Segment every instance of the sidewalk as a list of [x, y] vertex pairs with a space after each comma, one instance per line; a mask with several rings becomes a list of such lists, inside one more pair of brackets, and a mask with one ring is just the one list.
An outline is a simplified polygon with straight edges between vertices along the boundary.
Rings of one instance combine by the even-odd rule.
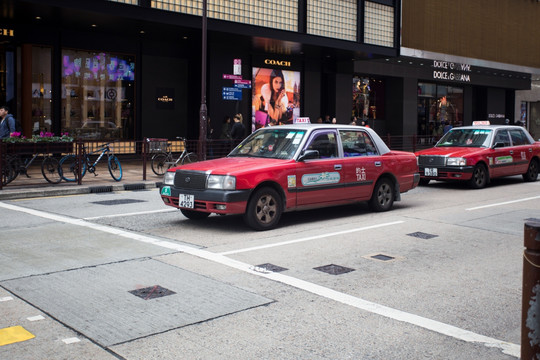
[[87, 173], [82, 180], [82, 184], [62, 182], [58, 184], [50, 184], [42, 177], [40, 166], [32, 166], [28, 172], [29, 178], [22, 174], [9, 184], [3, 187], [0, 191], [0, 201], [7, 200], [37, 197], [57, 196], [105, 192], [148, 189], [158, 187], [162, 180], [162, 176], [156, 176], [152, 171], [149, 163], [147, 164], [146, 175], [146, 182], [143, 178], [143, 169], [141, 160], [121, 160], [123, 173], [122, 180], [118, 182], [113, 179], [109, 173], [107, 166], [98, 165], [96, 172], [98, 175]]

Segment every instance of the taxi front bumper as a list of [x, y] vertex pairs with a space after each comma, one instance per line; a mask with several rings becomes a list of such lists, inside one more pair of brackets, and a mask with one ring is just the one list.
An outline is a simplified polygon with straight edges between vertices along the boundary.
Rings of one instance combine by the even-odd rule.
[[[449, 166], [439, 167], [419, 166], [420, 175], [422, 179], [430, 179], [437, 180], [435, 179], [446, 180], [467, 180], [471, 179], [473, 172], [474, 166]], [[436, 176], [434, 173], [434, 168], [436, 171]]]
[[[173, 186], [164, 185], [160, 187], [160, 192], [162, 199], [166, 205], [178, 208], [183, 208], [196, 211], [221, 214], [241, 214], [245, 213], [247, 202], [250, 196], [251, 190], [210, 190], [180, 189]], [[179, 200], [180, 194], [194, 196], [194, 208], [187, 208], [179, 206]]]

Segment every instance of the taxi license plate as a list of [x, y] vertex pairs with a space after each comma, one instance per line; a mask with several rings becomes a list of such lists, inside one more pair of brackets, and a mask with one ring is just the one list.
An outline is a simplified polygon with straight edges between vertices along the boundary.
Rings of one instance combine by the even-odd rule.
[[425, 168], [424, 171], [424, 175], [426, 176], [430, 176], [434, 177], [438, 176], [438, 173], [437, 168]]
[[184, 194], [179, 194], [179, 207], [186, 208], [194, 208], [194, 195]]

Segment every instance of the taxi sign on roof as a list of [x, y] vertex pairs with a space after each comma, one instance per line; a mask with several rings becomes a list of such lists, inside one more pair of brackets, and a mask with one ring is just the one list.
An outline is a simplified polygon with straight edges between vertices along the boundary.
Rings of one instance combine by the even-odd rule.
[[488, 120], [484, 121], [473, 121], [472, 125], [474, 126], [489, 125], [490, 125], [490, 121], [486, 121]]
[[295, 124], [304, 123], [308, 123], [309, 125], [310, 121], [310, 118], [308, 117], [297, 117], [294, 121]]

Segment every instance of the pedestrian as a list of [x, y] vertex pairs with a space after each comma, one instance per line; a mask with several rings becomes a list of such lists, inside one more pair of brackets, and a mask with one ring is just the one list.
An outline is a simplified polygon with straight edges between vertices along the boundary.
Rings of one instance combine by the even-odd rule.
[[246, 130], [245, 131], [245, 127], [243, 123], [243, 119], [242, 114], [239, 113], [234, 116], [233, 121], [234, 119], [234, 123], [231, 130], [231, 136], [235, 143], [239, 143], [240, 141], [244, 139]]
[[0, 120], [1, 118], [0, 127], [0, 139], [9, 138], [12, 134], [16, 132], [16, 121], [13, 115], [9, 114], [9, 107], [5, 106], [0, 106]]
[[213, 144], [213, 134], [214, 130], [211, 123], [211, 119], [208, 115], [207, 122], [207, 137], [206, 135], [207, 143], [207, 147], [209, 159], [214, 157]]

